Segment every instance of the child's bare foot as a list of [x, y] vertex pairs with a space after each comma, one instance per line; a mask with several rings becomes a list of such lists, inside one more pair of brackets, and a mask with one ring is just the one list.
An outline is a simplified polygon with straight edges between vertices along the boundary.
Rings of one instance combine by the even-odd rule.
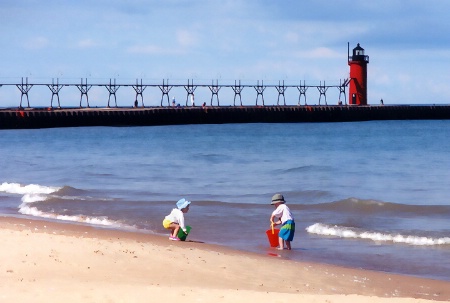
[[278, 247], [275, 249], [280, 250], [284, 250], [284, 248], [282, 247]]

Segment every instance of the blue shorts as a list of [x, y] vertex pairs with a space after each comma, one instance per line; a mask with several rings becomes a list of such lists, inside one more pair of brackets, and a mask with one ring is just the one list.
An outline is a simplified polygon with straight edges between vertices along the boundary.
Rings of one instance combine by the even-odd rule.
[[294, 237], [295, 231], [295, 223], [293, 220], [289, 220], [285, 222], [280, 229], [279, 233], [279, 237], [286, 241], [292, 241]]

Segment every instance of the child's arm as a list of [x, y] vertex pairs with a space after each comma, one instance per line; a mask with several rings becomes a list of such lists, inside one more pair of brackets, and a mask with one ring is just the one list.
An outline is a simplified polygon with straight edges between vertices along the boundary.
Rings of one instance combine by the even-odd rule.
[[277, 218], [276, 217], [273, 213], [270, 218], [271, 223], [275, 225], [278, 225], [282, 223], [281, 220], [281, 219], [276, 220], [278, 221], [273, 221]]
[[185, 225], [184, 216], [181, 212], [181, 214], [179, 218], [179, 222], [180, 228], [186, 235], [187, 233], [187, 231]]

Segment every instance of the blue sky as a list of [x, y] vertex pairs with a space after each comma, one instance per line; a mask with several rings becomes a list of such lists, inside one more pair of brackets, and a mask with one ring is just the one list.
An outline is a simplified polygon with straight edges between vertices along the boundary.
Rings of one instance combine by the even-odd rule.
[[[359, 42], [370, 57], [368, 68], [368, 102], [377, 105], [382, 97], [386, 104], [450, 104], [450, 17], [450, 1], [442, 0], [417, 1], [383, 0], [340, 1], [310, 0], [301, 1], [211, 0], [186, 1], [176, 0], [155, 1], [81, 0], [77, 1], [3, 0], [0, 4], [0, 45], [2, 57], [0, 68], [0, 83], [15, 83], [28, 76], [30, 82], [51, 82], [53, 78], [65, 83], [79, 83], [81, 78], [87, 78], [89, 83], [107, 83], [111, 77], [121, 84], [133, 84], [138, 79], [143, 79], [143, 84], [158, 84], [167, 79], [174, 84], [186, 84], [188, 78], [199, 84], [209, 84], [215, 78], [222, 84], [233, 84], [236, 79], [252, 85], [261, 80], [266, 84], [277, 84], [279, 80], [294, 85], [302, 81], [315, 86], [324, 81], [328, 84], [336, 84], [350, 75], [347, 60], [347, 41], [352, 49]], [[0, 107], [19, 105], [20, 91], [14, 86], [2, 86], [0, 90]], [[29, 93], [31, 106], [49, 105], [51, 93], [46, 86], [34, 86]], [[91, 105], [105, 106], [109, 95], [104, 87], [94, 87], [88, 92]], [[75, 88], [64, 87], [60, 92], [62, 106], [79, 104], [80, 92]], [[121, 87], [117, 94], [119, 105], [129, 106], [136, 96], [131, 87]], [[162, 95], [158, 88], [147, 88], [144, 94], [145, 105], [158, 105]], [[232, 104], [234, 95], [231, 88], [223, 88], [219, 93], [221, 105]], [[244, 104], [254, 105], [256, 97], [255, 89], [245, 88], [242, 95]], [[196, 88], [196, 102], [210, 101], [211, 93], [207, 88]], [[264, 94], [266, 104], [275, 104], [278, 94], [275, 89], [268, 87]], [[287, 104], [298, 104], [299, 91], [293, 88], [286, 91]], [[319, 96], [317, 89], [311, 88], [307, 92], [307, 104], [318, 104]], [[327, 104], [336, 104], [339, 97], [338, 89], [328, 89]], [[184, 103], [186, 92], [183, 88], [171, 90], [170, 95]]]

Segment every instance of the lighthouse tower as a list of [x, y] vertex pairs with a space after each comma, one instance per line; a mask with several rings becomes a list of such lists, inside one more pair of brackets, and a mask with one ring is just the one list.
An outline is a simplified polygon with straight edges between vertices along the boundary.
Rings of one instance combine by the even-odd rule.
[[367, 65], [369, 62], [369, 56], [364, 55], [364, 50], [359, 43], [353, 50], [352, 56], [348, 55], [348, 64], [350, 67], [349, 99], [349, 104], [354, 105], [367, 105]]

